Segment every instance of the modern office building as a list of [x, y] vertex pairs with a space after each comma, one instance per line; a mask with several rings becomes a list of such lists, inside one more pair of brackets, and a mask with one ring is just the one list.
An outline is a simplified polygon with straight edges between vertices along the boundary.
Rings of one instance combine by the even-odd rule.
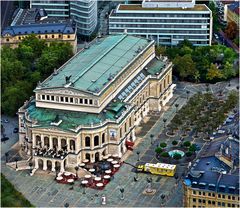
[[68, 18], [69, 18], [69, 0], [59, 0], [55, 1], [51, 0], [30, 0], [30, 8], [45, 9], [47, 12], [49, 17]]
[[185, 39], [187, 39], [193, 43], [193, 45], [200, 46], [211, 45], [212, 35], [212, 12], [205, 4], [195, 4], [195, 0], [180, 0], [182, 1], [174, 0], [143, 0], [142, 4], [120, 4], [116, 9], [111, 12], [109, 19], [109, 34], [119, 34], [125, 31], [129, 34], [133, 34], [155, 40], [157, 44], [164, 45], [176, 45]]
[[28, 154], [32, 155], [35, 165], [35, 169], [51, 170], [54, 171], [56, 166], [61, 167], [61, 171], [68, 168], [75, 167], [83, 161], [88, 160], [91, 162], [96, 162], [102, 159], [104, 155], [113, 154], [117, 154], [120, 158], [124, 155], [128, 148], [134, 144], [135, 138], [135, 128], [149, 111], [161, 111], [162, 107], [167, 103], [172, 96], [174, 85], [172, 82], [172, 63], [165, 57], [155, 57], [155, 45], [154, 41], [142, 38], [126, 35], [116, 35], [107, 37], [103, 39], [98, 39], [96, 43], [78, 53], [50, 76], [36, 87], [35, 91], [35, 96], [25, 103], [18, 111], [19, 119], [19, 143], [26, 147]]
[[77, 40], [76, 29], [75, 25], [72, 20], [68, 19], [48, 18], [45, 10], [41, 9], [35, 9], [17, 9], [14, 13], [13, 20], [10, 26], [2, 30], [1, 39], [1, 45], [8, 45], [13, 48], [17, 47], [20, 42], [28, 35], [33, 34], [40, 39], [45, 40], [49, 44], [52, 42], [62, 42], [69, 43], [73, 48], [74, 54], [77, 50]]
[[[192, 166], [186, 177], [183, 182], [184, 192], [184, 207], [239, 207], [239, 140], [233, 138], [229, 138], [218, 146], [220, 141], [215, 142], [209, 149], [209, 155], [212, 151], [212, 155], [198, 159]], [[215, 152], [216, 146], [219, 148], [217, 152]]]
[[77, 28], [77, 32], [78, 34], [88, 36], [92, 34], [95, 30], [98, 22], [97, 19], [97, 1], [95, 0], [76, 0], [74, 1], [70, 1], [70, 15], [72, 19], [76, 22]]

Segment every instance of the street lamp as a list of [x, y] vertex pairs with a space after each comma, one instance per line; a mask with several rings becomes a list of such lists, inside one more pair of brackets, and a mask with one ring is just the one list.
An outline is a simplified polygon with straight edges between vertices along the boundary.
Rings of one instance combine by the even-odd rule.
[[164, 125], [164, 130], [166, 126], [166, 123], [167, 119], [165, 118], [163, 119]]
[[163, 199], [164, 201], [165, 195], [164, 194], [161, 194], [162, 203], [163, 205]]
[[32, 169], [33, 165], [31, 161], [29, 164], [30, 170], [30, 176], [32, 173]]
[[150, 177], [148, 178], [147, 176], [147, 183], [148, 183], [146, 191], [148, 193], [152, 193], [153, 191], [151, 186], [152, 180], [152, 178]]
[[120, 188], [121, 196], [121, 200], [125, 199], [124, 198], [124, 188]]
[[69, 207], [69, 203], [65, 203], [64, 206], [65, 208]]
[[5, 154], [6, 160], [6, 164], [8, 162], [8, 158], [9, 154], [7, 151]]
[[137, 162], [138, 161], [140, 161], [140, 156], [139, 158], [140, 152], [141, 151], [137, 151], [136, 153], [138, 156]]
[[77, 166], [75, 168], [76, 172], [76, 176], [78, 179], [78, 173], [79, 167]]
[[151, 140], [151, 144], [153, 144], [153, 139], [154, 135], [152, 133], [150, 136]]
[[15, 158], [16, 166], [16, 171], [18, 168], [17, 164], [18, 160], [19, 159]]
[[189, 93], [191, 92], [187, 90], [186, 92], [187, 94], [187, 100], [189, 97]]
[[176, 113], [177, 111], [179, 106], [180, 105], [176, 103], [175, 105], [176, 109]]

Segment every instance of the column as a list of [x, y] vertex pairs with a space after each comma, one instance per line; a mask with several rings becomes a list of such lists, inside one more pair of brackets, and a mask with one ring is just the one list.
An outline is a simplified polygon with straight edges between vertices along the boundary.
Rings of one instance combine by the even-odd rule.
[[52, 161], [52, 172], [55, 172], [55, 161]]
[[64, 172], [65, 171], [64, 168], [64, 161], [61, 161], [61, 163], [60, 172]]
[[51, 135], [49, 138], [49, 148], [52, 149], [53, 149], [53, 139]]
[[27, 143], [27, 155], [31, 155], [31, 144]]
[[43, 170], [47, 170], [47, 160], [43, 159]]
[[57, 150], [60, 150], [61, 148], [61, 138], [59, 137], [57, 137], [58, 141], [58, 146]]
[[90, 162], [93, 163], [95, 162], [95, 153], [93, 154], [90, 153]]
[[44, 145], [44, 135], [41, 134], [41, 146], [43, 149]]
[[68, 138], [66, 138], [67, 150], [69, 153], [70, 151], [70, 139]]
[[39, 168], [38, 159], [36, 158], [34, 159], [35, 163], [35, 169], [38, 169]]
[[32, 147], [35, 148], [36, 148], [36, 135], [34, 133], [32, 136]]

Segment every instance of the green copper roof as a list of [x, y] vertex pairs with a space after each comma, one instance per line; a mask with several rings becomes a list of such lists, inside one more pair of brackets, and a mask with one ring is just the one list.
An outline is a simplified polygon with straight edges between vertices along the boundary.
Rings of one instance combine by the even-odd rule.
[[160, 73], [164, 68], [165, 67], [165, 63], [163, 61], [154, 59], [154, 61], [153, 59], [150, 63], [147, 67], [148, 67], [147, 72], [152, 75], [156, 75], [156, 73]]
[[72, 83], [70, 87], [80, 90], [97, 93], [101, 91], [114, 77], [144, 49], [148, 46], [149, 40], [132, 36], [126, 35], [118, 35], [114, 36], [109, 36], [103, 40], [99, 40], [89, 48], [84, 50], [76, 55], [64, 66], [58, 70], [58, 74], [52, 76], [43, 82], [41, 88], [48, 88], [63, 87], [66, 83], [65, 76], [71, 76], [70, 81]]
[[[112, 102], [107, 106], [106, 110], [105, 110], [98, 114], [81, 112], [69, 111], [50, 109], [44, 108], [40, 108], [36, 107], [35, 102], [36, 101], [31, 101], [28, 106], [27, 109], [27, 113], [31, 120], [36, 121], [36, 125], [38, 125], [38, 127], [48, 127], [52, 126], [53, 127], [50, 122], [55, 122], [55, 123], [59, 121], [62, 120], [62, 122], [57, 127], [61, 129], [66, 130], [74, 129], [80, 125], [87, 126], [91, 125], [92, 124], [99, 124], [107, 120], [116, 121], [122, 114], [126, 109], [127, 105], [122, 102], [116, 101], [118, 102]], [[56, 117], [57, 119], [58, 121], [56, 121]]]

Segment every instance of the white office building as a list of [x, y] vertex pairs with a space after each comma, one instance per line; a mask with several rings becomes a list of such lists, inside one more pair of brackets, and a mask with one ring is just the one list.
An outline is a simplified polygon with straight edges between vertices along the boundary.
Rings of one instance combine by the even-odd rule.
[[69, 16], [69, 1], [67, 0], [59, 0], [55, 1], [51, 0], [30, 0], [30, 8], [45, 9], [48, 15], [48, 17], [68, 18]]
[[119, 4], [117, 8], [111, 12], [109, 19], [109, 34], [119, 34], [127, 31], [127, 33], [148, 38], [156, 41], [157, 44], [164, 45], [176, 45], [185, 39], [191, 41], [193, 45], [200, 46], [211, 45], [212, 33], [212, 11], [204, 4], [195, 4], [195, 0], [143, 0], [142, 4]]
[[76, 22], [77, 29], [77, 33], [81, 35], [85, 35], [88, 36], [92, 34], [96, 28], [97, 24], [97, 1], [95, 0], [78, 0], [76, 1], [70, 1], [70, 15], [72, 19]]

